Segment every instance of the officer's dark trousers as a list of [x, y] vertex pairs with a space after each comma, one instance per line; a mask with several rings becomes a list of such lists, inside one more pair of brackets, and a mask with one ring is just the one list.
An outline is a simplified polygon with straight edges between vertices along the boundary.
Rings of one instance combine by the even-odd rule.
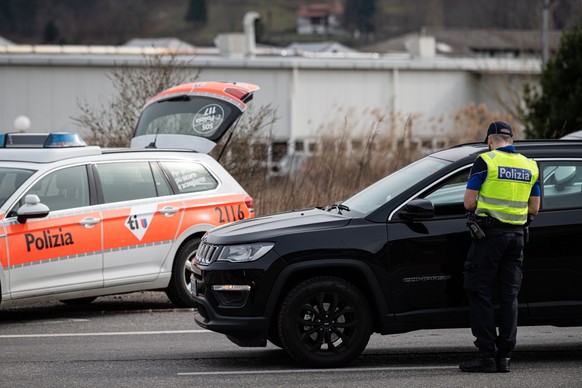
[[[475, 344], [483, 355], [492, 356], [497, 348], [501, 352], [509, 352], [513, 350], [516, 344], [518, 303], [517, 296], [521, 285], [522, 271], [523, 249], [524, 244], [523, 229], [512, 229], [485, 228], [486, 237], [481, 240], [473, 240], [465, 265], [464, 284], [469, 300], [470, 310], [470, 320], [472, 333], [476, 338]], [[499, 292], [499, 333], [497, 333], [493, 297], [496, 288]]]

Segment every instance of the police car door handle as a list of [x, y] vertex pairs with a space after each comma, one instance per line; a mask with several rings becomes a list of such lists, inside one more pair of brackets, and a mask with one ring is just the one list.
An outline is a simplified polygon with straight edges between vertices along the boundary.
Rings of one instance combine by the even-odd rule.
[[179, 211], [179, 208], [168, 206], [165, 207], [159, 211], [160, 213], [168, 217], [173, 215]]
[[94, 226], [100, 222], [101, 220], [98, 218], [86, 217], [79, 222], [80, 224], [81, 225], [87, 227], [85, 228], [90, 228]]

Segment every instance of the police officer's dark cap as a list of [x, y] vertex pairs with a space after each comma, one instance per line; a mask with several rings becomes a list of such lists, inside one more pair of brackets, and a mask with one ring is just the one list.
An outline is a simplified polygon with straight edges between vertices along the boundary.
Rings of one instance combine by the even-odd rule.
[[513, 138], [513, 133], [512, 128], [509, 124], [502, 121], [495, 121], [497, 122], [492, 122], [489, 126], [487, 133], [487, 135], [484, 141], [485, 145], [487, 143], [487, 139], [489, 135], [496, 134], [508, 135]]

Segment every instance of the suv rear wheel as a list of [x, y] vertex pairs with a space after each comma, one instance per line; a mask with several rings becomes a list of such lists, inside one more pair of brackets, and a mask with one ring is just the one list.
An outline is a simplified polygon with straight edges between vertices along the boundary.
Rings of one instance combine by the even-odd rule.
[[372, 327], [370, 308], [365, 298], [358, 288], [344, 279], [328, 276], [311, 278], [300, 283], [288, 293], [281, 308], [278, 324], [279, 336], [284, 348], [295, 360], [304, 365], [314, 367], [335, 367], [340, 366], [356, 358], [365, 348], [370, 338]]
[[194, 257], [200, 243], [200, 238], [192, 238], [183, 245], [177, 252], [173, 265], [171, 279], [167, 289], [166, 288], [166, 293], [171, 302], [178, 307], [194, 307], [195, 305], [189, 290], [191, 270], [191, 261]]

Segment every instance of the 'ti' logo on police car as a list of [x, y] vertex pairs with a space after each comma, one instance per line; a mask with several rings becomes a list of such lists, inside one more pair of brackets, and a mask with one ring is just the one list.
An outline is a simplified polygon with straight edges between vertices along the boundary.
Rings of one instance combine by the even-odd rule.
[[156, 204], [147, 204], [143, 205], [137, 206], [131, 208], [130, 214], [126, 220], [125, 225], [136, 237], [137, 239], [141, 241], [147, 230], [149, 228], [156, 210], [157, 206]]

